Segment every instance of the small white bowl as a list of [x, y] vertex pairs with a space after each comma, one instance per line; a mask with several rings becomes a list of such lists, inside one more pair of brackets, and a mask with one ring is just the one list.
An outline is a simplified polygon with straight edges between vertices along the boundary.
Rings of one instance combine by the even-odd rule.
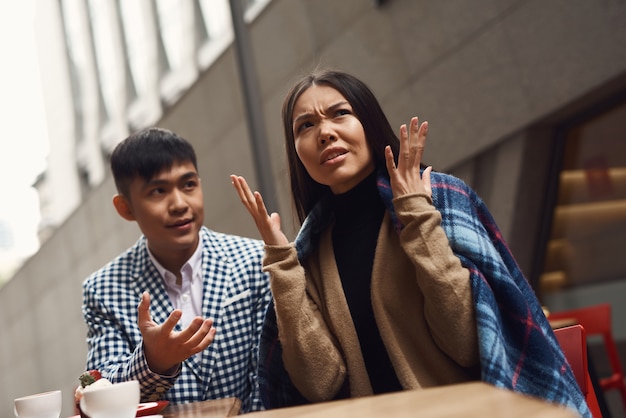
[[80, 407], [83, 412], [91, 418], [135, 418], [140, 399], [140, 389], [138, 380], [130, 381], [84, 390], [80, 402]]
[[57, 390], [26, 396], [14, 399], [14, 413], [16, 417], [23, 418], [59, 418], [62, 407], [62, 394], [61, 390]]

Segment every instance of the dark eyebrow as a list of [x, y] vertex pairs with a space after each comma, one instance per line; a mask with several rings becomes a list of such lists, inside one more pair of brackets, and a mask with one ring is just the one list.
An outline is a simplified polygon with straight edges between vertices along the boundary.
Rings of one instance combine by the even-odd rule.
[[349, 103], [348, 102], [344, 100], [345, 101], [341, 101], [330, 106], [326, 109], [327, 112], [331, 112], [345, 105], [349, 105]]
[[[349, 105], [349, 102], [348, 102], [344, 100], [339, 102], [338, 102], [329, 106], [325, 111], [327, 113], [331, 113], [338, 108], [339, 108], [345, 105]], [[300, 120], [309, 118], [313, 114], [309, 113], [305, 113], [300, 115], [293, 120], [293, 122], [292, 126], [295, 126]]]
[[[152, 179], [146, 182], [142, 188], [145, 189], [156, 186], [164, 185], [169, 183], [169, 181], [156, 178], [157, 179]], [[177, 178], [176, 182], [182, 181], [186, 181], [191, 179], [195, 179], [199, 178], [199, 174], [194, 171], [190, 171]]]
[[187, 181], [185, 180], [195, 179], [199, 178], [199, 174], [195, 171], [191, 171], [187, 173], [186, 173], [180, 177], [179, 181], [180, 180]]

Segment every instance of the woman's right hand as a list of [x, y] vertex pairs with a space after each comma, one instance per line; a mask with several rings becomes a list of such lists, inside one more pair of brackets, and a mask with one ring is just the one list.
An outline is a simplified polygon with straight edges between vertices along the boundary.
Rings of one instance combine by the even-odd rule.
[[241, 201], [251, 215], [255, 223], [260, 234], [266, 245], [287, 245], [289, 241], [281, 229], [280, 218], [279, 214], [275, 212], [270, 215], [265, 207], [262, 196], [258, 191], [252, 192], [245, 179], [241, 176], [231, 175], [230, 177], [233, 185], [237, 191]]

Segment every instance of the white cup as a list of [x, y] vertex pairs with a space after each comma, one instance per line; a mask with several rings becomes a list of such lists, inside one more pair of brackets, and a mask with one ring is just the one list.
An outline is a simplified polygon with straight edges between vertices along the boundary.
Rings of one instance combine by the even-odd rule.
[[140, 399], [140, 389], [138, 380], [130, 381], [84, 390], [80, 402], [80, 407], [83, 412], [91, 418], [135, 418]]
[[59, 418], [62, 407], [62, 394], [61, 390], [57, 390], [26, 396], [14, 399], [14, 413], [16, 417], [23, 418]]

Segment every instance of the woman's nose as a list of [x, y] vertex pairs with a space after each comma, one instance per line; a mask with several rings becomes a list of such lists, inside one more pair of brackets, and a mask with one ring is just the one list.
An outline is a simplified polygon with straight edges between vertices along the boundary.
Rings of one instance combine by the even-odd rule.
[[335, 141], [337, 137], [336, 136], [336, 135], [330, 126], [326, 123], [322, 123], [320, 126], [319, 137], [319, 142], [321, 145], [325, 145], [327, 141]]

